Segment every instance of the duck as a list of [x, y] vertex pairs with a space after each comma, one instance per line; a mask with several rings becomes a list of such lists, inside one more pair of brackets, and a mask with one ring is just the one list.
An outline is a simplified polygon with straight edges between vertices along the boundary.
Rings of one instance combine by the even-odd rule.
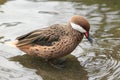
[[58, 59], [67, 55], [71, 53], [79, 44], [82, 40], [84, 36], [85, 36], [90, 43], [91, 45], [93, 42], [93, 40], [91, 36], [90, 35], [90, 25], [87, 19], [84, 17], [80, 15], [73, 15], [70, 19], [67, 24], [63, 25], [64, 24], [54, 24], [48, 27], [40, 29], [35, 30], [28, 33], [20, 36], [16, 38], [16, 40], [11, 44], [13, 45], [22, 51], [32, 56], [37, 56], [45, 59], [45, 61], [50, 61], [54, 59]]

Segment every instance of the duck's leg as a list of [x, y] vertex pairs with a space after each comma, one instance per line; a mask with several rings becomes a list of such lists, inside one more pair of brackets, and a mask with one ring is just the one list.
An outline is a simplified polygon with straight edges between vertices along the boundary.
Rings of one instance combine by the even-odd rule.
[[46, 60], [50, 65], [56, 68], [61, 69], [65, 67], [64, 64], [66, 60], [67, 59], [48, 59], [50, 60]]

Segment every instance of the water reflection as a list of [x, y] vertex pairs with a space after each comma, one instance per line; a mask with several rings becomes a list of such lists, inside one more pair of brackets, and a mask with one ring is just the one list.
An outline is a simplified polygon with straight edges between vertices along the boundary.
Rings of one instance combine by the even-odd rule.
[[0, 0], [0, 5], [4, 4], [7, 0]]
[[6, 27], [10, 27], [14, 26], [12, 27], [16, 26], [22, 22], [11, 22], [9, 23], [4, 23], [0, 24], [1, 28], [2, 26]]
[[32, 79], [37, 80], [42, 80], [40, 77], [35, 74], [35, 70], [30, 69], [26, 68], [24, 68], [20, 65], [17, 63], [10, 61], [9, 61], [2, 57], [0, 57], [0, 62], [1, 60], [2, 64], [0, 64], [0, 79], [3, 80], [28, 80]]
[[67, 56], [66, 59], [66, 61], [64, 65], [65, 65], [65, 68], [61, 69], [58, 69], [53, 67], [47, 63], [42, 59], [38, 57], [34, 57], [26, 55], [22, 55], [24, 56], [17, 56], [10, 58], [14, 61], [18, 61], [23, 65], [26, 67], [34, 69], [38, 70], [37, 71], [36, 73], [41, 76], [43, 76], [41, 77], [45, 80], [57, 80], [55, 79], [60, 80], [80, 80], [78, 79], [84, 80], [88, 80], [87, 71], [84, 70], [84, 67], [80, 66], [79, 63], [75, 57], [71, 56]]
[[[6, 4], [1, 6], [0, 9], [5, 13], [0, 13], [0, 42], [4, 43], [8, 40], [12, 40], [16, 38], [15, 37], [33, 30], [36, 29], [40, 28], [45, 27], [48, 25], [56, 23], [66, 23], [67, 21], [72, 15], [77, 14], [85, 16], [90, 22], [91, 26], [91, 34], [93, 35], [94, 39], [94, 46], [92, 47], [88, 44], [86, 40], [82, 40], [84, 41], [79, 45], [84, 49], [77, 48], [73, 53], [77, 56], [80, 63], [85, 69], [88, 73], [88, 80], [119, 80], [120, 78], [120, 28], [120, 1], [118, 0], [111, 1], [105, 0], [100, 0], [102, 1], [94, 0], [60, 0], [62, 1], [56, 0], [15, 0], [13, 1], [7, 2]], [[2, 46], [0, 46], [1, 51], [2, 50], [7, 47], [2, 48]], [[85, 76], [82, 77], [86, 77], [86, 74]]]

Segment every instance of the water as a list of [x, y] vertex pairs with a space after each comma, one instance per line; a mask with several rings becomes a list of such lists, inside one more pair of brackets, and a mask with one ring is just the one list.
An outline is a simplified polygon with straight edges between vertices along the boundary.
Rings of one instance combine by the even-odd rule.
[[89, 0], [80, 0], [82, 1], [76, 0], [64, 0], [60, 1], [46, 0], [7, 0], [9, 1], [4, 0], [0, 0], [0, 63], [0, 80], [41, 80], [41, 76], [36, 74], [36, 70], [34, 69], [30, 69], [23, 66], [19, 63], [17, 62], [11, 61], [10, 62], [8, 58], [18, 55], [24, 54], [20, 51], [16, 49], [10, 47], [4, 44], [4, 43], [8, 41], [13, 40], [18, 36], [24, 34], [28, 32], [36, 29], [45, 27], [52, 24], [58, 23], [62, 23], [62, 24], [66, 23], [71, 16], [75, 14], [77, 14], [85, 16], [89, 21], [91, 25], [91, 32], [90, 32], [94, 39], [94, 46], [91, 47], [89, 43], [88, 43], [86, 39], [84, 39], [80, 45], [73, 53], [73, 54], [77, 56], [79, 61], [80, 61], [80, 65], [84, 67], [88, 74], [88, 80], [120, 80], [120, 4], [119, 6], [120, 2], [119, 0], [111, 1], [103, 0], [99, 1]]

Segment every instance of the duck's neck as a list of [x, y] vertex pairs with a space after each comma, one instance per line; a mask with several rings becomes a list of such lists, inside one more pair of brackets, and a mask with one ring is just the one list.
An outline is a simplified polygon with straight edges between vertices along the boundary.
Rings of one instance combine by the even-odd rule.
[[69, 24], [71, 23], [68, 23], [68, 28], [70, 32], [70, 34], [76, 42], [76, 43], [80, 43], [82, 41], [84, 34], [83, 34], [76, 30], [72, 28], [73, 27]]
[[68, 23], [67, 26], [68, 30], [70, 30], [70, 33], [73, 29], [70, 23]]

